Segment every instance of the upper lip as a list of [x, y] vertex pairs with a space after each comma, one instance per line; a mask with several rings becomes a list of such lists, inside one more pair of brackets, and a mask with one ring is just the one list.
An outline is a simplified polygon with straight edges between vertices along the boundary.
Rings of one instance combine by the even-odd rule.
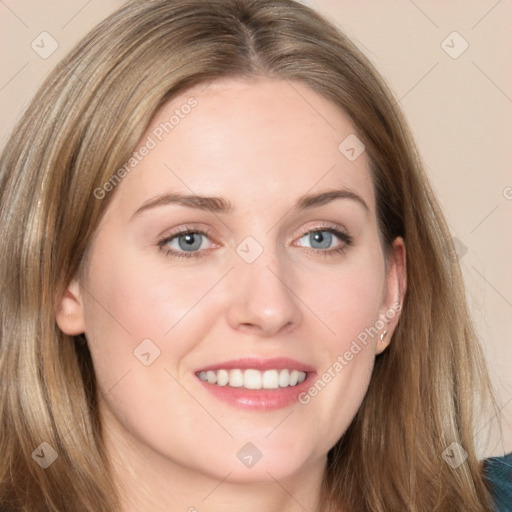
[[197, 370], [198, 372], [211, 370], [214, 371], [222, 369], [228, 370], [231, 369], [254, 369], [263, 371], [273, 369], [283, 369], [296, 370], [308, 373], [314, 372], [315, 370], [312, 366], [290, 358], [284, 357], [271, 358], [255, 357], [244, 357], [205, 366]]

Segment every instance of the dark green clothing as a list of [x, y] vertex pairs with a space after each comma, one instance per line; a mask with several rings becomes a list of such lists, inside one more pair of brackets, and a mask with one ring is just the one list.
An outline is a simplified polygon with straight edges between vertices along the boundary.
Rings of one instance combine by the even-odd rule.
[[485, 471], [487, 478], [492, 485], [492, 491], [495, 503], [495, 508], [496, 512], [512, 512], [512, 453], [501, 457], [494, 457], [487, 459], [484, 463]]

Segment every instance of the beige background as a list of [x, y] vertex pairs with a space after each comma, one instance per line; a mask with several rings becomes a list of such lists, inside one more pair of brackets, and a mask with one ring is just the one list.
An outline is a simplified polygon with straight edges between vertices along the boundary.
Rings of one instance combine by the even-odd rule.
[[[512, 71], [511, 60], [512, 38], [512, 2], [508, 0], [364, 0], [312, 0], [303, 2], [321, 11], [355, 40], [389, 82], [409, 120], [458, 246], [474, 320], [481, 335], [501, 403], [503, 418], [503, 439], [496, 436], [497, 418], [488, 415], [482, 418], [483, 429], [477, 434], [479, 440], [491, 429], [493, 442], [482, 450], [487, 455], [512, 451], [512, 229]], [[0, 74], [0, 105], [3, 123], [0, 129], [0, 145], [4, 146], [9, 131], [44, 77], [60, 58], [97, 22], [124, 2], [118, 0], [0, 0], [0, 28], [2, 63]], [[48, 57], [53, 44], [59, 47]]]

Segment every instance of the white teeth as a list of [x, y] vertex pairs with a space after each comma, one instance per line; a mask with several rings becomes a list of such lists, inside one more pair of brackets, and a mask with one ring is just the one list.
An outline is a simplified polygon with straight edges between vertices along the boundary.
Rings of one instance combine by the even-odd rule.
[[279, 386], [282, 387], [288, 387], [289, 385], [290, 374], [288, 370], [286, 368], [285, 370], [281, 370], [279, 373]]
[[240, 370], [234, 369], [236, 370], [230, 370], [229, 373], [229, 386], [234, 387], [242, 387], [244, 384], [244, 375], [242, 371]]
[[254, 390], [261, 389], [275, 389], [295, 386], [305, 380], [307, 376], [306, 372], [284, 369], [280, 370], [276, 369], [267, 370], [263, 372], [253, 369], [242, 370], [236, 369], [229, 370], [222, 369], [215, 371], [211, 370], [199, 372], [198, 376], [203, 381], [222, 386], [241, 387]]
[[262, 385], [262, 375], [260, 371], [252, 369], [249, 369], [244, 371], [244, 387], [248, 389], [261, 389]]
[[268, 370], [263, 373], [262, 382], [262, 387], [266, 389], [275, 389], [279, 387], [279, 372], [276, 370]]
[[229, 373], [225, 370], [219, 370], [217, 373], [217, 384], [221, 386], [224, 386], [228, 384], [229, 380]]

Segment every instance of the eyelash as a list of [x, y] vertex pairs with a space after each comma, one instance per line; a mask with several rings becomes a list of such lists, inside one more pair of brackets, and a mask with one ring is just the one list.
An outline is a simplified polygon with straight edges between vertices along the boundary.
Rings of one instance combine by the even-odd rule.
[[[317, 232], [327, 232], [336, 236], [341, 241], [345, 244], [335, 249], [325, 250], [308, 247], [303, 247], [306, 253], [312, 255], [333, 256], [339, 254], [344, 254], [348, 247], [353, 246], [353, 239], [350, 235], [339, 229], [327, 226], [317, 227], [311, 229], [305, 229], [299, 237], [299, 239], [309, 234]], [[210, 234], [205, 230], [194, 228], [185, 227], [178, 230], [171, 235], [166, 237], [157, 243], [159, 249], [163, 251], [165, 255], [175, 258], [197, 258], [206, 256], [206, 250], [194, 251], [176, 251], [172, 249], [166, 248], [166, 245], [177, 237], [189, 234], [198, 234], [210, 238]]]
[[334, 249], [324, 250], [307, 247], [303, 248], [308, 255], [321, 255], [322, 257], [333, 256], [340, 254], [345, 254], [346, 250], [353, 245], [353, 238], [347, 233], [342, 230], [342, 228], [337, 228], [326, 226], [319, 226], [321, 227], [307, 228], [302, 231], [299, 239], [309, 234], [317, 232], [327, 232], [336, 236], [344, 244]]
[[166, 256], [177, 258], [189, 258], [194, 257], [196, 258], [206, 256], [205, 251], [176, 251], [172, 249], [166, 248], [166, 244], [170, 242], [176, 238], [183, 235], [192, 234], [199, 234], [205, 236], [209, 238], [210, 234], [206, 231], [201, 229], [190, 227], [184, 227], [179, 229], [174, 233], [158, 242], [158, 247], [163, 251]]

